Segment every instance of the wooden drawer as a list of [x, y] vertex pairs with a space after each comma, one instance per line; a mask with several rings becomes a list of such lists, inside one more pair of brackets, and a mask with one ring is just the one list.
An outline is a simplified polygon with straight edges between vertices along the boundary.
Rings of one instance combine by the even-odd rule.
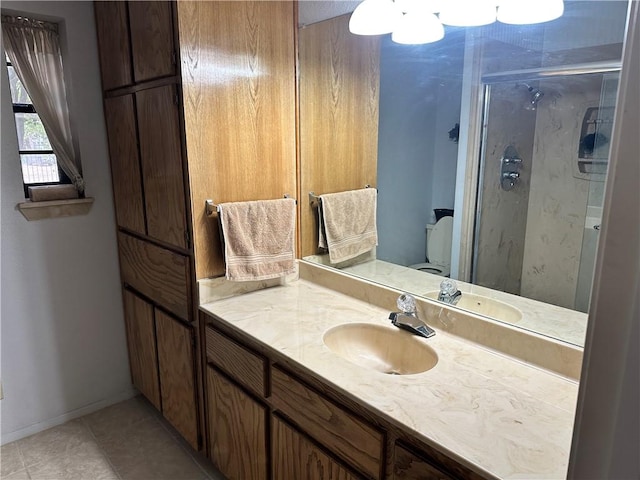
[[454, 478], [429, 462], [397, 444], [394, 446], [394, 457], [395, 459], [393, 471], [393, 480], [455, 480]]
[[239, 344], [218, 332], [209, 326], [206, 326], [206, 350], [207, 360], [211, 362], [231, 376], [238, 382], [260, 397], [266, 396], [265, 385], [266, 387], [265, 374], [267, 363], [266, 359], [256, 354]]
[[189, 308], [191, 295], [188, 258], [123, 233], [118, 233], [121, 274], [122, 280], [127, 284], [176, 315], [185, 320], [191, 320], [191, 313]]
[[303, 385], [275, 366], [272, 370], [272, 405], [296, 423], [313, 438], [357, 469], [373, 478], [379, 479], [381, 475], [383, 455], [384, 435], [355, 417], [350, 413], [330, 400]]

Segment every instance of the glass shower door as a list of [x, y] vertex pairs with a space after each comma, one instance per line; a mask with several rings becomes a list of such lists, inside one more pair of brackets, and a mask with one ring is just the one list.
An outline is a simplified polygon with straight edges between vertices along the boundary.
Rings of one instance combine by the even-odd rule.
[[593, 174], [589, 182], [589, 190], [586, 208], [585, 221], [575, 302], [575, 309], [584, 312], [588, 312], [590, 301], [591, 287], [592, 287], [602, 214], [602, 209], [604, 198], [605, 179], [610, 151], [610, 143], [618, 85], [619, 73], [604, 75], [598, 111], [593, 130], [594, 140], [593, 156], [602, 163], [599, 168], [600, 174]]
[[480, 285], [556, 305], [586, 312], [588, 308], [602, 204], [612, 122], [617, 88], [617, 73], [585, 73], [576, 74], [548, 74], [526, 78], [505, 79], [485, 86], [485, 104], [475, 232], [473, 282]]

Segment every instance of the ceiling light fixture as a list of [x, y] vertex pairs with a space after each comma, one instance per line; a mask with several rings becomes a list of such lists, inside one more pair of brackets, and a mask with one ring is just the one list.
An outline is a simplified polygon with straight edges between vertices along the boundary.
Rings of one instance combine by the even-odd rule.
[[362, 35], [375, 35], [391, 33], [402, 19], [404, 13], [394, 4], [393, 0], [365, 0], [357, 6], [350, 18], [349, 25], [349, 29], [351, 33]]
[[391, 37], [392, 41], [402, 44], [422, 44], [436, 42], [444, 37], [444, 28], [435, 14], [428, 12], [408, 12], [403, 17], [396, 28], [392, 33]]
[[564, 11], [564, 5], [563, 0], [537, 0], [536, 2], [520, 0], [503, 0], [498, 7], [497, 16], [497, 20], [503, 23], [520, 25], [527, 24], [542, 23], [556, 19], [563, 15]]
[[461, 27], [466, 27], [487, 25], [496, 21], [496, 2], [489, 0], [450, 0], [443, 5], [439, 13], [439, 20], [446, 25]]
[[530, 0], [364, 0], [355, 9], [350, 19], [349, 28], [351, 33], [362, 35], [377, 35], [391, 33], [393, 42], [407, 44], [421, 44], [434, 42], [444, 38], [444, 25], [463, 27], [489, 25], [497, 20], [503, 23], [519, 25], [541, 23], [559, 18], [564, 12], [564, 0], [538, 0], [534, 3]]

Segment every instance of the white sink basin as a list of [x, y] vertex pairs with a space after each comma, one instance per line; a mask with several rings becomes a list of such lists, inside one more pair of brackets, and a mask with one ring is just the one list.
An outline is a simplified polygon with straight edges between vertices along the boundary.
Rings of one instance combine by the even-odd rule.
[[[463, 292], [461, 298], [455, 306], [456, 307], [481, 315], [487, 316], [504, 322], [513, 324], [519, 322], [522, 318], [522, 313], [519, 309], [500, 301], [479, 295]], [[425, 294], [426, 297], [437, 300], [440, 291], [430, 291]]]
[[437, 363], [438, 357], [435, 351], [416, 336], [404, 331], [373, 324], [359, 323], [352, 323], [337, 326], [327, 331], [324, 335], [323, 339], [326, 346], [338, 355], [354, 364], [386, 374], [403, 375], [421, 373], [433, 368]]

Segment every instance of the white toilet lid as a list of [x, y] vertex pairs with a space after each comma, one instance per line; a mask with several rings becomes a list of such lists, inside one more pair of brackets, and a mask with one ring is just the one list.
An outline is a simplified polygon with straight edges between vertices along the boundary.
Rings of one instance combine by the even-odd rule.
[[436, 223], [429, 237], [427, 245], [428, 258], [430, 263], [450, 267], [452, 244], [453, 216], [445, 216]]

